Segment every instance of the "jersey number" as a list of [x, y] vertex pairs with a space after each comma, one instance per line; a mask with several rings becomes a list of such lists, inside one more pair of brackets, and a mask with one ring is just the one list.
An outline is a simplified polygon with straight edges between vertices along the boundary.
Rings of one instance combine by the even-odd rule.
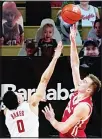
[[17, 125], [19, 133], [25, 132], [25, 130], [23, 120], [17, 120]]

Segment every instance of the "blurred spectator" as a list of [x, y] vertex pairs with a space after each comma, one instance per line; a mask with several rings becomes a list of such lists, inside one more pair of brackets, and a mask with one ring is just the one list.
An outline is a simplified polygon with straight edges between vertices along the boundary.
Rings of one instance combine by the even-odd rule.
[[39, 56], [39, 48], [37, 46], [37, 42], [33, 39], [31, 38], [27, 38], [29, 39], [26, 39], [24, 44], [20, 50], [19, 51], [18, 56]]
[[92, 27], [94, 23], [95, 20], [99, 18], [100, 18], [98, 8], [95, 7], [91, 5], [89, 5], [89, 1], [91, 0], [83, 1], [80, 0], [80, 4], [78, 5], [81, 11], [82, 15], [82, 27], [91, 26]]
[[101, 21], [102, 20], [98, 19], [96, 20], [95, 20], [93, 28], [89, 31], [87, 39], [88, 38], [89, 39], [90, 38], [96, 40], [99, 46], [101, 45]]
[[54, 50], [57, 46], [57, 44], [56, 40], [52, 38], [54, 32], [54, 28], [52, 24], [46, 24], [45, 26], [44, 24], [43, 31], [42, 39], [40, 39], [38, 43], [38, 47], [40, 47], [41, 48], [42, 56], [46, 56], [50, 57], [53, 56]]
[[94, 57], [92, 56], [96, 57], [99, 56], [99, 52], [98, 43], [94, 40], [86, 40], [84, 43], [83, 47], [79, 54], [79, 57], [87, 56], [91, 56]]
[[38, 30], [35, 38], [37, 39], [34, 39], [38, 42], [38, 46], [41, 50], [41, 55], [43, 56], [52, 57], [54, 52], [55, 47], [56, 49], [57, 43], [57, 42], [61, 41], [61, 37], [60, 34], [57, 29], [55, 25], [53, 20], [51, 19], [45, 19], [43, 20], [42, 20], [40, 28]]
[[96, 57], [99, 56], [99, 51], [97, 43], [91, 40], [87, 41], [84, 43], [84, 56], [92, 56]]
[[89, 40], [85, 41], [85, 42], [82, 49], [79, 54], [80, 60], [80, 66], [87, 68], [88, 68], [94, 64], [96, 61], [98, 56], [99, 58], [100, 56], [100, 54], [98, 45], [96, 41], [94, 40], [95, 41], [91, 40]]
[[3, 40], [3, 45], [18, 45], [18, 44], [22, 45], [24, 41], [24, 33], [22, 25], [18, 24], [17, 22], [18, 20], [21, 24], [21, 17], [22, 17], [20, 12], [18, 10], [15, 3], [13, 2], [5, 2], [3, 3], [2, 12], [3, 16], [2, 23], [2, 30], [4, 41]]
[[[69, 24], [63, 21], [63, 20], [60, 14], [61, 14], [61, 10], [59, 11], [58, 11], [56, 23], [57, 28], [59, 31], [60, 32], [63, 44], [64, 45], [69, 45], [70, 43], [70, 35], [69, 37], [70, 32], [70, 28], [71, 24]], [[80, 36], [79, 31], [77, 31], [76, 40], [76, 44], [78, 45], [82, 45], [82, 41]], [[77, 23], [77, 25], [78, 25], [78, 24]]]
[[28, 56], [34, 56], [34, 54], [38, 51], [38, 47], [36, 47], [36, 41], [35, 43], [34, 39], [27, 39], [25, 42], [26, 49], [25, 47], [27, 55]]

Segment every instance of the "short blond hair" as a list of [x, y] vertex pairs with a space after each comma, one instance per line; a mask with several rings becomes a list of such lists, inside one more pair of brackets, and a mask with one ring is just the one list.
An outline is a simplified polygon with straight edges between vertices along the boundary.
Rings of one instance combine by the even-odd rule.
[[101, 86], [101, 81], [97, 78], [99, 77], [94, 76], [96, 75], [90, 74], [86, 77], [88, 77], [94, 82], [91, 84], [93, 87], [93, 91], [92, 95], [96, 92], [98, 92], [100, 90]]

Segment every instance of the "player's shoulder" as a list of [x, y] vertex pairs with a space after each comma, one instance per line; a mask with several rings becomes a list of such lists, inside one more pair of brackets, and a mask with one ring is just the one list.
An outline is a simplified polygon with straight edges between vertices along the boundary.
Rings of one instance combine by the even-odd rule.
[[79, 102], [79, 103], [75, 108], [75, 110], [82, 112], [90, 111], [90, 108], [88, 103], [86, 102]]
[[26, 101], [25, 101], [21, 103], [17, 109], [17, 110], [21, 110], [21, 109], [25, 111], [29, 111], [30, 109], [30, 104]]
[[80, 103], [75, 107], [74, 111], [74, 115], [76, 115], [76, 116], [81, 118], [85, 117], [89, 114], [90, 110], [89, 106], [86, 104], [82, 102]]
[[28, 101], [23, 101], [20, 105], [20, 106], [24, 105], [28, 105], [29, 104]]
[[26, 101], [25, 101], [21, 103], [18, 108], [21, 107], [25, 107], [29, 106], [29, 103]]
[[80, 103], [75, 107], [74, 112], [73, 114], [77, 117], [81, 118], [79, 119], [82, 120], [86, 120], [90, 115], [92, 111], [90, 111], [90, 107], [85, 103], [82, 102]]

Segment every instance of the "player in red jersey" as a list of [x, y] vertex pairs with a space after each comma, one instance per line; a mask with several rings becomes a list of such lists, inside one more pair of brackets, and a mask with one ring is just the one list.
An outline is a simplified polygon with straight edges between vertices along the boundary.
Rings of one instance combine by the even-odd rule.
[[91, 74], [90, 74], [82, 80], [80, 79], [79, 68], [79, 60], [76, 45], [75, 39], [76, 35], [76, 25], [73, 25], [70, 30], [71, 31], [70, 36], [71, 44], [71, 48], [70, 55], [72, 72], [73, 80], [75, 88], [75, 91], [71, 97], [69, 102], [64, 112], [62, 119], [62, 121], [60, 122], [55, 119], [55, 115], [53, 110], [50, 104], [49, 103], [49, 108], [47, 105], [42, 111], [44, 114], [46, 118], [51, 124], [54, 128], [60, 132], [60, 137], [65, 138], [85, 138], [86, 136], [85, 132], [84, 131], [89, 120], [89, 118], [92, 112], [92, 95], [96, 92], [98, 91], [101, 86], [101, 83], [97, 77]]

